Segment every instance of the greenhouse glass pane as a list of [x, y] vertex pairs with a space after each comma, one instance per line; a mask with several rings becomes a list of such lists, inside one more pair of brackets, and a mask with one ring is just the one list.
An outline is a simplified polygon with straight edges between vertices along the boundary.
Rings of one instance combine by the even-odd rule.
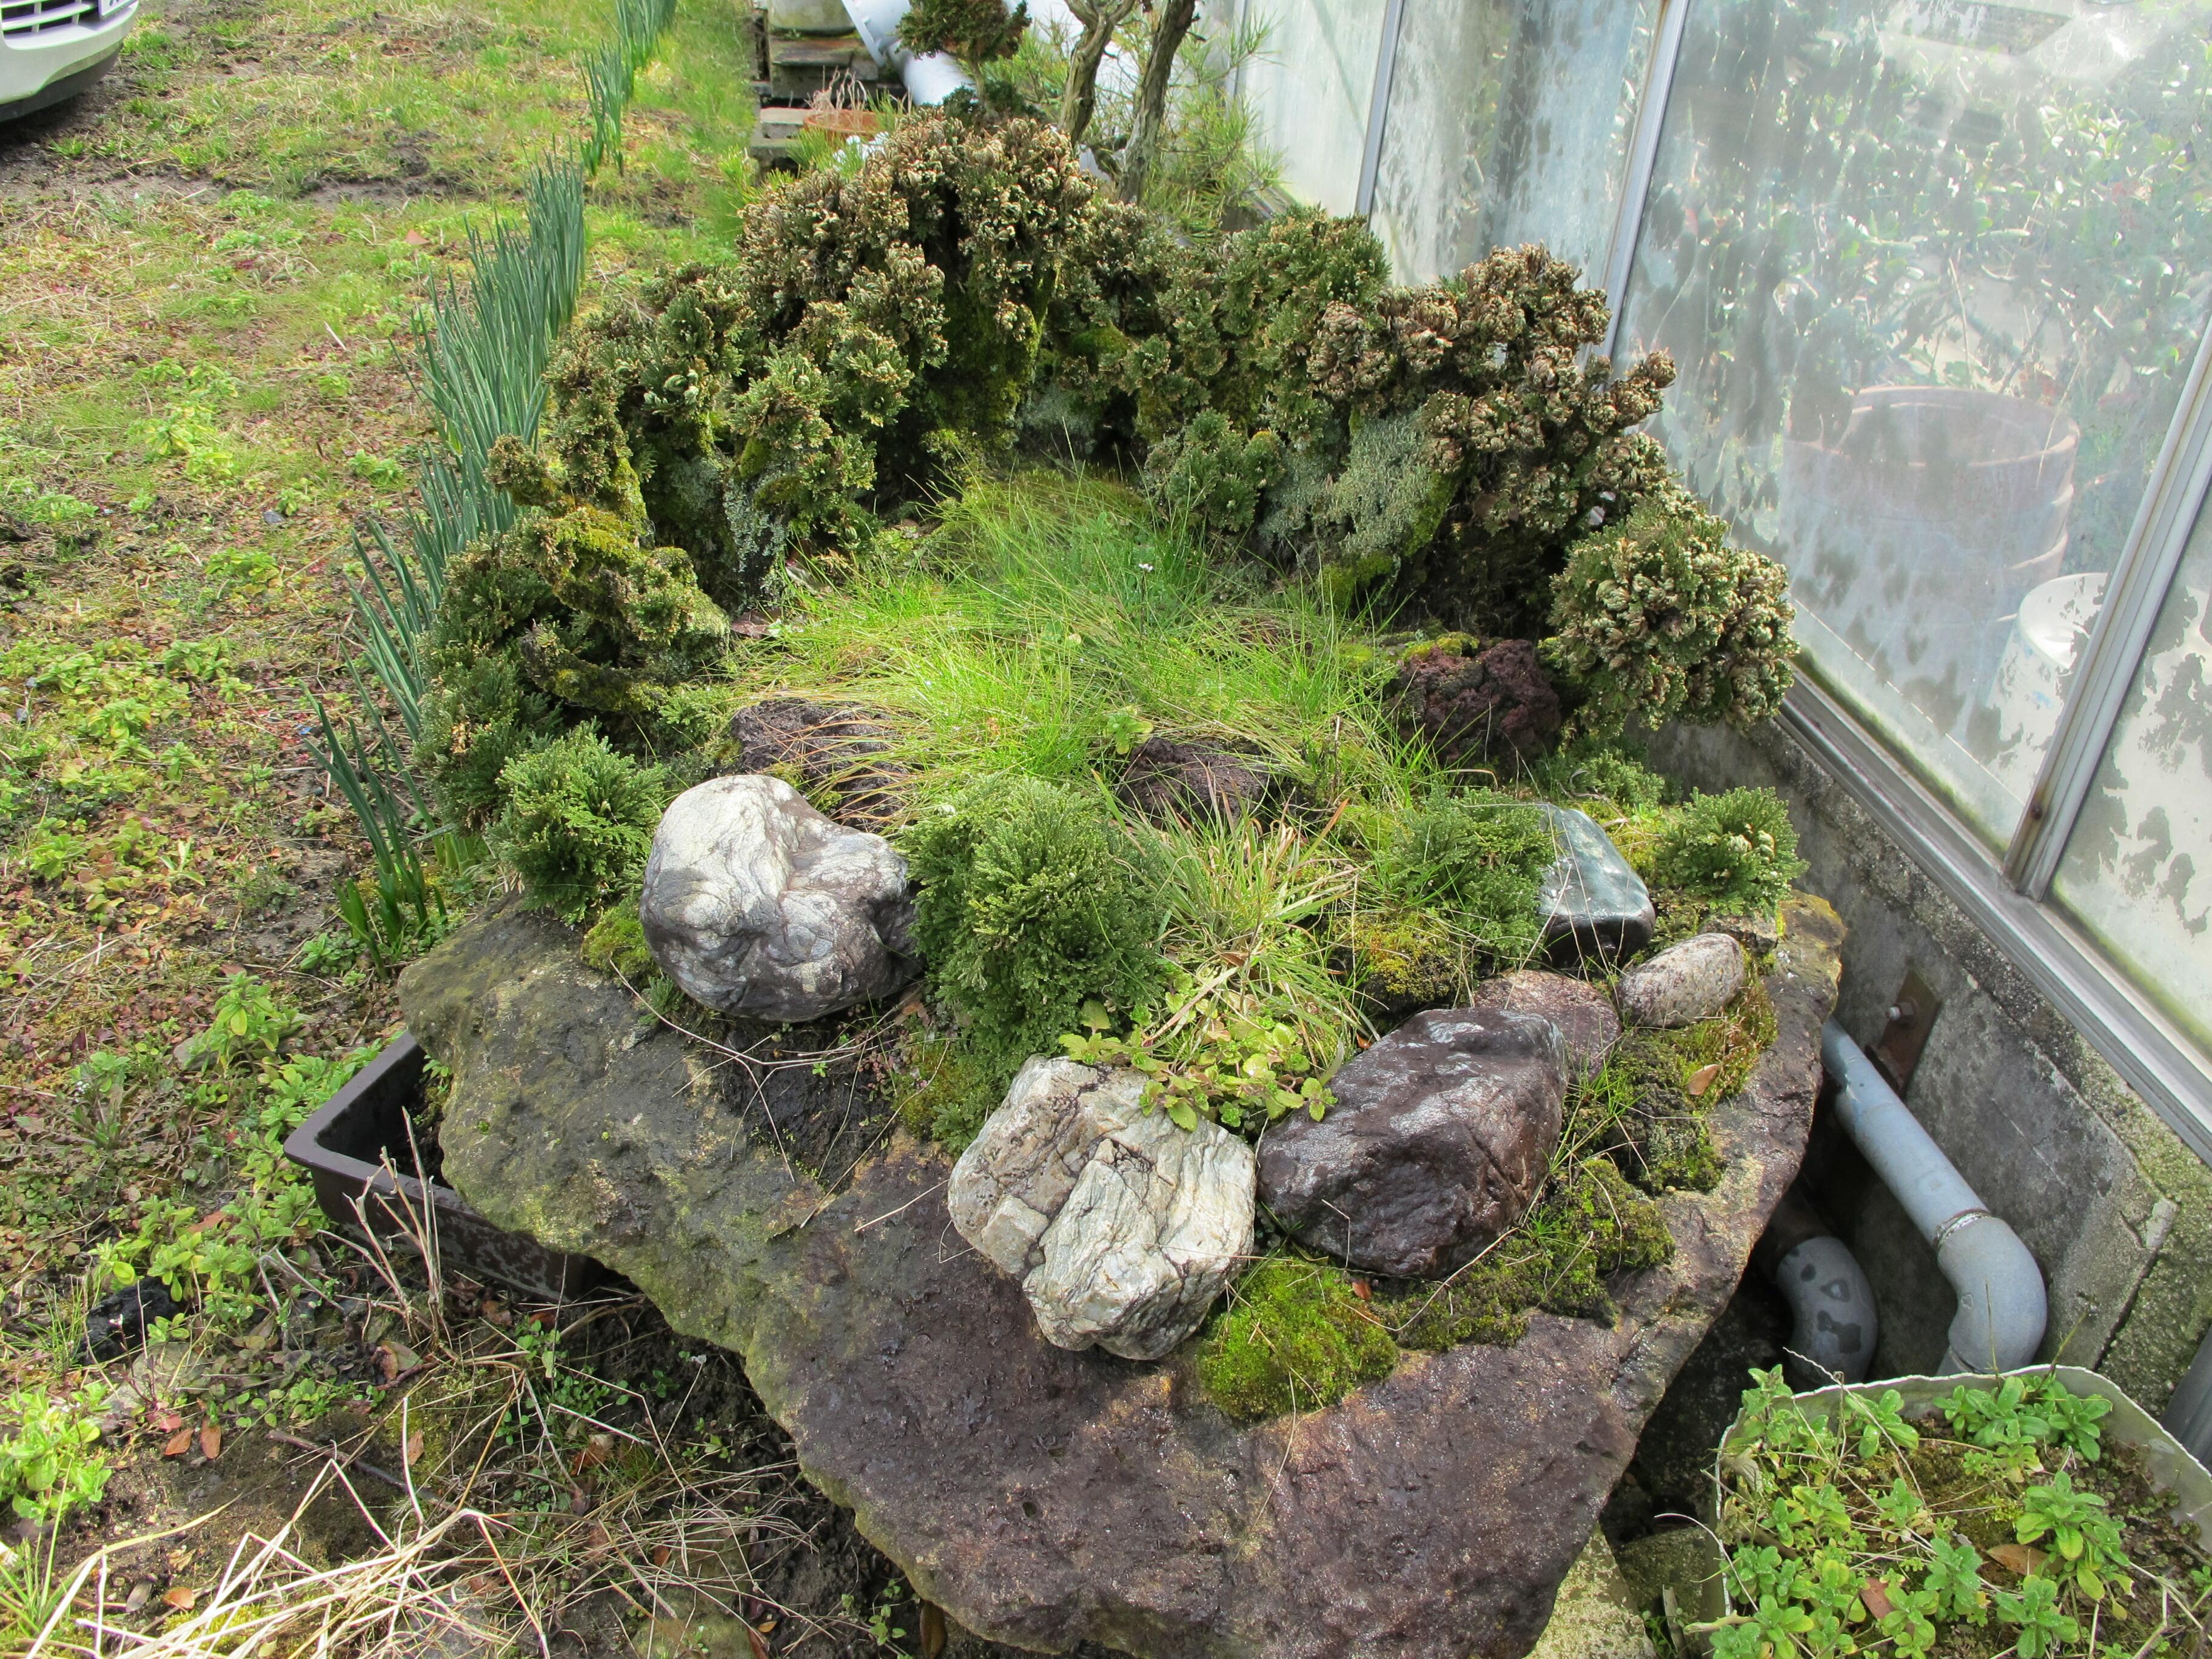
[[2204, 0], [2029, 0], [2016, 5], [1935, 0], [1692, 0], [1624, 318], [1624, 347], [1671, 350], [1681, 374], [1654, 428], [1699, 492], [1790, 569], [1808, 665], [1995, 846], [2014, 830], [2056, 722], [2075, 659], [2139, 503], [2212, 301], [2212, 6]]
[[1456, 272], [1496, 247], [1540, 240], [1601, 286], [1659, 0], [1405, 0], [1378, 170], [1374, 221], [1402, 281], [1425, 281]]
[[1242, 16], [1247, 26], [1265, 29], [1261, 50], [1243, 69], [1240, 88], [1259, 131], [1261, 146], [1280, 162], [1283, 186], [1295, 198], [1340, 215], [1354, 211], [1386, 0], [1248, 0]]
[[2201, 514], [2156, 624], [2135, 687], [2090, 795], [2074, 829], [2051, 890], [2052, 900], [2119, 960], [2136, 969], [2136, 978], [2199, 1042], [2212, 1048], [2212, 511]]

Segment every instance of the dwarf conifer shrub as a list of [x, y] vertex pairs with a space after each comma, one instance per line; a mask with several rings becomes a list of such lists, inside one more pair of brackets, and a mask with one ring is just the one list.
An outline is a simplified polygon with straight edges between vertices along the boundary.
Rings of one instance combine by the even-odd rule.
[[1581, 730], [1601, 736], [1616, 733], [1632, 720], [1653, 726], [1672, 720], [1744, 726], [1771, 714], [1794, 680], [1794, 642], [1786, 573], [1770, 558], [1729, 544], [1727, 526], [1679, 487], [1670, 484], [1641, 502], [1625, 521], [1583, 538], [1553, 583], [1553, 637], [1547, 641], [1548, 658], [1583, 700], [1575, 720]]
[[1071, 790], [1032, 778], [1007, 777], [974, 786], [947, 813], [927, 818], [905, 837], [910, 872], [919, 885], [914, 935], [928, 964], [932, 991], [970, 1022], [975, 1038], [1008, 1072], [1030, 1054], [1059, 1053], [1060, 1034], [1107, 1019], [1125, 1019], [1161, 985], [1160, 907], [1124, 836], [1101, 805]]
[[1743, 787], [1714, 795], [1697, 794], [1665, 831], [1656, 850], [1654, 872], [1660, 881], [1713, 902], [1723, 913], [1771, 915], [1788, 891], [1790, 883], [1807, 867], [1797, 854], [1797, 836], [1785, 805], [1774, 791]]
[[1026, 1], [1009, 10], [1002, 0], [917, 0], [900, 21], [898, 33], [902, 44], [915, 53], [948, 52], [974, 76], [983, 64], [1014, 56], [1029, 21]]
[[643, 764], [614, 749], [595, 730], [585, 727], [510, 761], [500, 779], [506, 804], [492, 830], [493, 849], [521, 880], [532, 902], [574, 924], [627, 895], [641, 876], [669, 792], [666, 775], [659, 766]]

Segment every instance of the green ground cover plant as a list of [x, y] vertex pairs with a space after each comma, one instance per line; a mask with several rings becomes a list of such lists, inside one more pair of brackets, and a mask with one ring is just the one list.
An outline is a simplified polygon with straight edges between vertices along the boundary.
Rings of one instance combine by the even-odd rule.
[[1961, 1386], [1925, 1418], [1907, 1419], [1897, 1390], [1852, 1392], [1832, 1401], [1799, 1401], [1777, 1370], [1754, 1373], [1741, 1419], [1722, 1449], [1718, 1533], [1728, 1554], [1724, 1578], [1731, 1611], [1706, 1626], [1717, 1659], [1871, 1653], [2065, 1659], [2187, 1652], [2203, 1643], [2212, 1583], [2202, 1543], [2170, 1516], [2171, 1496], [2155, 1489], [2140, 1453], [2106, 1438], [2100, 1425], [2111, 1406], [2101, 1396], [2075, 1396], [2053, 1375], [2023, 1374]]

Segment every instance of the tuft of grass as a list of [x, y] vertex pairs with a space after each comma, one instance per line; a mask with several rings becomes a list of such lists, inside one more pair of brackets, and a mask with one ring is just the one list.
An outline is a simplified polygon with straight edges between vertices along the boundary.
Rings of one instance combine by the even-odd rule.
[[1212, 1323], [1197, 1355], [1197, 1376], [1211, 1400], [1232, 1418], [1252, 1419], [1334, 1405], [1362, 1384], [1388, 1376], [1398, 1359], [1398, 1344], [1353, 1288], [1352, 1276], [1329, 1264], [1276, 1255], [1255, 1265], [1235, 1287], [1228, 1307]]

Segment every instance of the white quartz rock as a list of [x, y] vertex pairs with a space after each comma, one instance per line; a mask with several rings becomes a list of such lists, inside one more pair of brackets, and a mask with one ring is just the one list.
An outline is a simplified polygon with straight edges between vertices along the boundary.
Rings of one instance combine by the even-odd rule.
[[954, 1169], [947, 1198], [955, 1228], [969, 1244], [1022, 1284], [1043, 1336], [1056, 1346], [1077, 1351], [1095, 1346], [1128, 1359], [1158, 1359], [1192, 1334], [1253, 1245], [1255, 1162], [1249, 1145], [1209, 1121], [1188, 1133], [1142, 1104], [1145, 1078], [1130, 1069], [1104, 1070], [1064, 1059], [1031, 1058]]

